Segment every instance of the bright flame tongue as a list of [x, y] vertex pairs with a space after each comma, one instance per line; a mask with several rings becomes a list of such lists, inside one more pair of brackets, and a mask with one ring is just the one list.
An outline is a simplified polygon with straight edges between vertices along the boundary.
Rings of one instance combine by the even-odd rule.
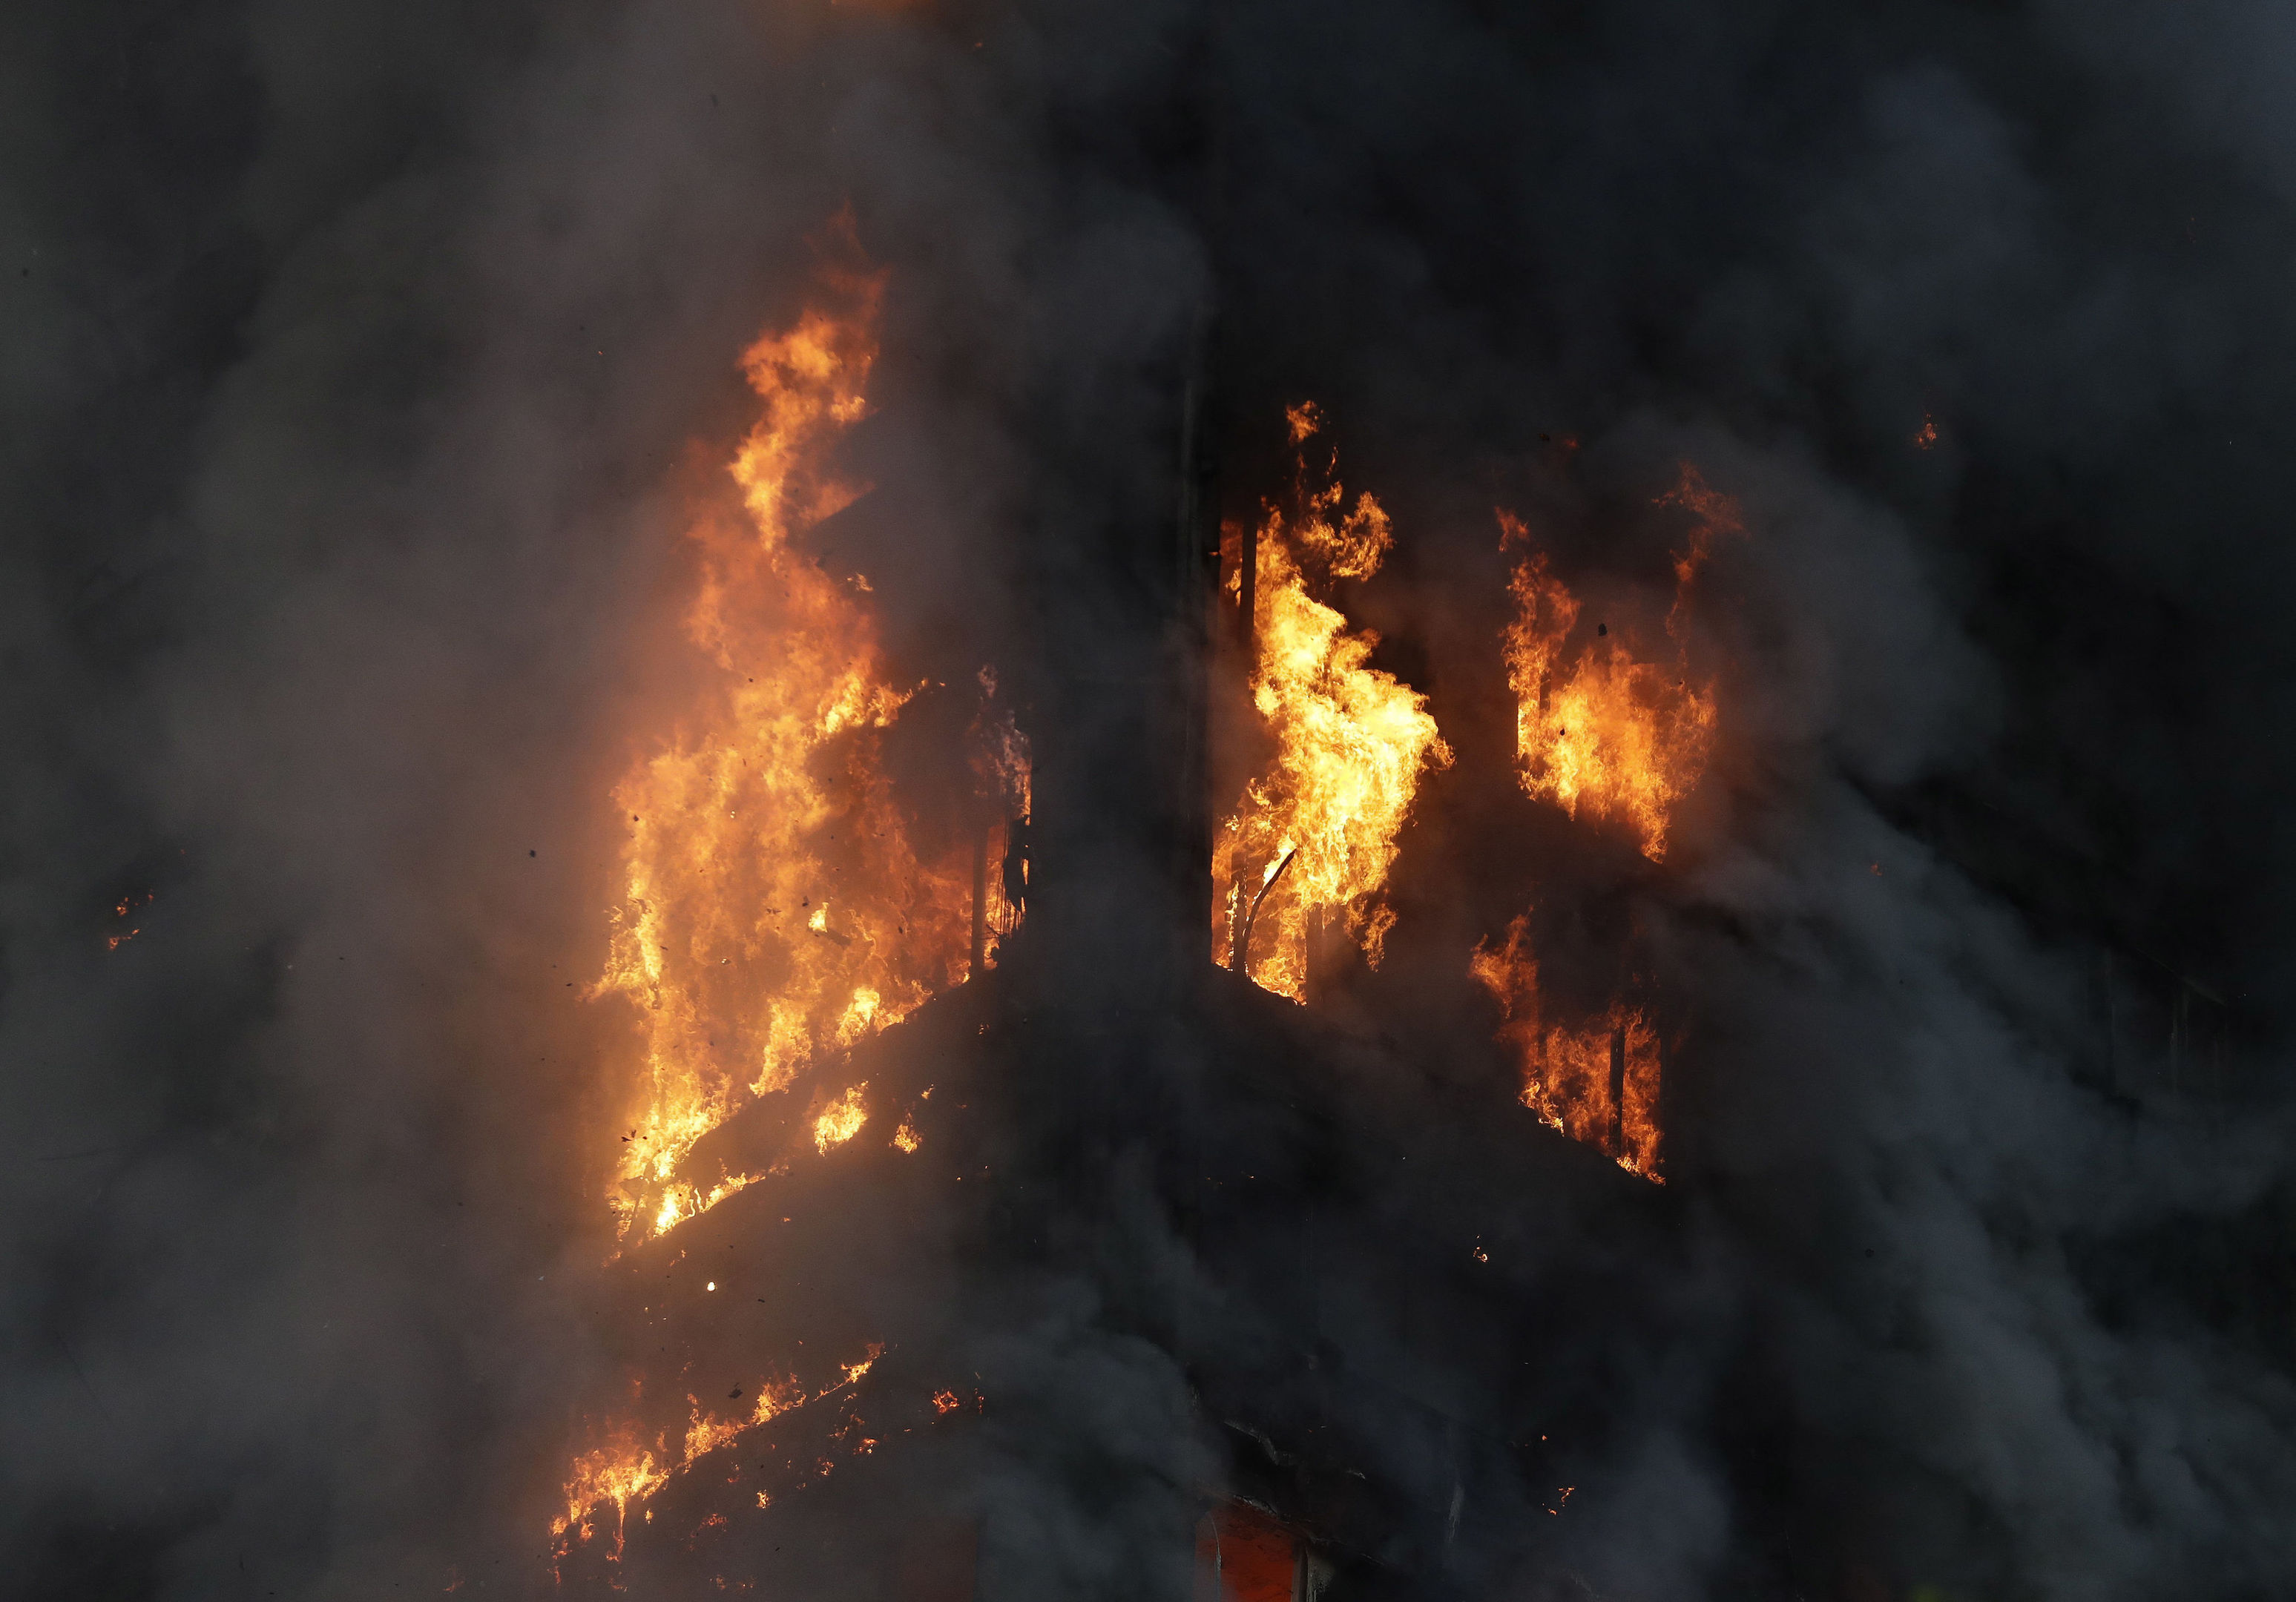
[[1521, 1066], [1521, 1101], [1553, 1128], [1604, 1152], [1625, 1168], [1658, 1182], [1660, 1131], [1657, 1117], [1660, 1062], [1657, 1034], [1645, 1011], [1620, 998], [1606, 1012], [1574, 1029], [1549, 1025], [1542, 1017], [1537, 960], [1529, 944], [1527, 914], [1512, 921], [1504, 945], [1480, 944], [1470, 959], [1470, 972], [1501, 1004], [1504, 1020], [1497, 1037], [1516, 1048]]
[[610, 1196], [624, 1236], [662, 1232], [741, 1188], [751, 1175], [695, 1182], [678, 1173], [693, 1146], [748, 1099], [785, 1088], [818, 1051], [843, 1048], [900, 1018], [965, 968], [968, 885], [954, 865], [917, 862], [880, 758], [880, 734], [910, 694], [888, 681], [864, 579], [839, 580], [794, 546], [795, 537], [865, 493], [828, 476], [823, 462], [836, 437], [864, 415], [880, 279], [857, 276], [837, 282], [842, 311], [809, 310], [791, 331], [759, 339], [742, 364], [765, 409], [732, 464], [749, 517], [705, 519], [695, 529], [703, 579], [686, 626], [725, 677], [667, 749], [634, 770], [614, 793], [630, 828], [624, 856], [626, 888], [597, 993], [621, 992], [642, 1007], [645, 1052], [639, 1099]]
[[[1704, 772], [1714, 733], [1716, 711], [1711, 685], [1691, 684], [1684, 649], [1687, 593], [1715, 532], [1735, 532], [1740, 527], [1734, 503], [1707, 487], [1694, 469], [1685, 463], [1679, 486], [1659, 503], [1682, 506], [1698, 518], [1689, 549], [1676, 558], [1677, 593], [1666, 626], [1673, 643], [1671, 663], [1637, 658], [1621, 633], [1608, 632], [1569, 648], [1580, 622], [1581, 604], [1550, 571], [1544, 552], [1534, 555], [1513, 568], [1510, 586], [1520, 610], [1503, 637], [1511, 687], [1516, 699], [1519, 774], [1527, 793], [1558, 803], [1575, 819], [1583, 813], [1627, 821], [1646, 857], [1663, 859], [1671, 811]], [[1502, 544], [1511, 546], [1528, 536], [1521, 521], [1501, 510]]]
[[612, 1557], [621, 1555], [629, 1507], [644, 1503], [671, 1479], [691, 1468], [701, 1458], [753, 1429], [814, 1402], [852, 1391], [872, 1369], [885, 1348], [873, 1342], [860, 1360], [840, 1365], [840, 1377], [816, 1393], [808, 1393], [792, 1376], [769, 1377], [754, 1388], [754, 1401], [747, 1410], [723, 1417], [710, 1414], [695, 1397], [688, 1395], [690, 1417], [679, 1447], [673, 1449], [666, 1430], [648, 1443], [634, 1423], [624, 1422], [611, 1428], [603, 1443], [576, 1459], [564, 1489], [565, 1511], [552, 1523], [558, 1557], [564, 1557], [575, 1543], [590, 1538], [596, 1517], [610, 1504], [616, 1513]]
[[[1676, 596], [1666, 622], [1670, 662], [1637, 657], [1625, 631], [1599, 626], [1590, 640], [1580, 628], [1581, 603], [1551, 572], [1542, 552], [1516, 566], [1510, 584], [1520, 611], [1504, 634], [1505, 656], [1517, 703], [1518, 777], [1528, 794], [1556, 802], [1570, 813], [1623, 821], [1650, 860], [1663, 859], [1674, 808], [1704, 775], [1717, 727], [1714, 686], [1692, 682], [1686, 643], [1692, 585], [1716, 535], [1743, 529], [1734, 502], [1707, 486], [1694, 468], [1685, 462], [1677, 486], [1657, 503], [1682, 508], [1695, 519], [1687, 549], [1675, 556]], [[1554, 1127], [1605, 1152], [1623, 1167], [1660, 1182], [1657, 1108], [1661, 1065], [1659, 1035], [1647, 1012], [1620, 995], [1603, 1013], [1572, 1026], [1546, 1018], [1527, 914], [1513, 920], [1504, 943], [1478, 945], [1468, 969], [1500, 1004], [1504, 1019], [1498, 1037], [1516, 1048], [1522, 1073], [1521, 1099]], [[1501, 509], [1502, 547], [1523, 542], [1529, 534], [1518, 518]]]
[[[1392, 540], [1388, 517], [1368, 494], [1342, 515], [1343, 492], [1336, 478], [1315, 488], [1303, 461], [1296, 523], [1272, 506], [1257, 538], [1252, 700], [1276, 748], [1269, 767], [1251, 780], [1218, 833], [1214, 859], [1214, 928], [1224, 957], [1258, 896], [1263, 901], [1250, 924], [1247, 971], [1262, 987], [1304, 1001], [1310, 932], [1334, 913], [1374, 965], [1394, 914], [1379, 899], [1424, 770], [1447, 765], [1452, 758], [1421, 693], [1367, 663], [1379, 638], [1369, 630], [1349, 631], [1343, 613], [1312, 596], [1302, 557], [1334, 577], [1364, 578], [1375, 573]], [[1294, 445], [1303, 445], [1321, 426], [1312, 405], [1290, 412]]]

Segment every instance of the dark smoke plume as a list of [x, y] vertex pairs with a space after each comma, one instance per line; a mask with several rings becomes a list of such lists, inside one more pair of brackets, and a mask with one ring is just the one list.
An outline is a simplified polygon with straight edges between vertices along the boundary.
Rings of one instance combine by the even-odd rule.
[[[1280, 1415], [1301, 1353], [1351, 1376], [1349, 1461], [1379, 1492], [1405, 1594], [1494, 1598], [2272, 1598], [2296, 1587], [2296, 1176], [2290, 1170], [2296, 564], [2283, 528], [2296, 438], [2296, 29], [2267, 4], [130, 4], [18, 5], [0, 19], [0, 1122], [11, 1153], [0, 1222], [0, 1548], [13, 1593], [45, 1598], [353, 1597], [551, 1590], [547, 1533], [578, 1412], [611, 1392], [653, 1284], [604, 1270], [598, 1167], [626, 1039], [594, 1001], [619, 835], [606, 797], [680, 706], [685, 521], [750, 417], [736, 356], [806, 303], [841, 211], [888, 284], [875, 412], [848, 452], [875, 493], [822, 531], [824, 561], [868, 574], [904, 673], [957, 684], [993, 660], [1030, 709], [1047, 862], [1071, 887], [1015, 957], [1008, 1034], [953, 1006], [872, 1044], [882, 1081], [971, 1086], [979, 1162], [1064, 1202], [949, 1209], [889, 1184], [841, 1197], [850, 1240], [787, 1266], [853, 1318], [963, 1357], [979, 1385], [982, 1597], [1180, 1595], [1192, 1494], [1263, 1444], [1224, 1426], [1218, 1372]], [[1397, 552], [1355, 606], [1461, 751], [1403, 843], [1391, 953], [1325, 1025], [1226, 991], [1184, 1017], [1160, 989], [1172, 844], [1128, 810], [1171, 780], [1153, 678], [1169, 671], [1179, 398], [1193, 377], [1222, 512], [1280, 491], [1282, 407], [1317, 400], [1349, 474], [1393, 513]], [[1506, 506], [1589, 595], [1663, 610], [1674, 527], [1654, 505], [1686, 460], [1742, 511], [1702, 592], [1695, 649], [1718, 667], [1727, 733], [1659, 875], [1513, 788], [1501, 667]], [[1588, 1153], [1488, 1125], [1508, 1069], [1464, 954], [1536, 903], [1561, 985], [1634, 930], [1683, 1043], [1669, 1087], [1669, 1185], [1620, 1200]], [[935, 1446], [903, 1460], [906, 1500], [784, 1501], [754, 1556], [814, 1596], [854, 1594], [839, 1557], [931, 1517]], [[1295, 1200], [1178, 1216], [1158, 1132], [1209, 1127], [1201, 1151]], [[1494, 1300], [1419, 1301], [1419, 1256], [1488, 1252]], [[1549, 1459], [1459, 1421], [1559, 1419]], [[696, 1596], [714, 1571], [667, 1557], [636, 1588]], [[748, 1251], [731, 1214], [685, 1250]]]

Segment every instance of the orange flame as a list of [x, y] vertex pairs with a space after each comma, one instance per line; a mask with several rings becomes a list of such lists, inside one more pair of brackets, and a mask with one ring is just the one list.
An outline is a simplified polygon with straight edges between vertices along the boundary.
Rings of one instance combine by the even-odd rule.
[[[1516, 702], [1518, 776], [1529, 795], [1559, 803], [1573, 818], [1587, 815], [1623, 821], [1632, 829], [1644, 855], [1663, 860], [1672, 811], [1704, 773], [1716, 729], [1713, 685], [1691, 683], [1686, 649], [1688, 596], [1715, 534], [1741, 529], [1734, 503], [1708, 488], [1694, 469], [1685, 463], [1678, 486], [1658, 503], [1682, 506], [1697, 519], [1688, 550], [1676, 555], [1677, 596], [1665, 625], [1674, 645], [1672, 666], [1637, 658], [1622, 631], [1601, 625], [1591, 641], [1579, 633], [1581, 603], [1551, 572], [1544, 552], [1516, 566], [1509, 584], [1519, 611], [1503, 634], [1504, 651]], [[1503, 508], [1497, 513], [1504, 547], [1527, 538], [1524, 524]]]
[[840, 1365], [840, 1378], [810, 1395], [794, 1377], [768, 1378], [758, 1386], [749, 1412], [721, 1418], [707, 1413], [697, 1398], [689, 1395], [690, 1418], [676, 1455], [671, 1455], [667, 1430], [648, 1444], [627, 1420], [611, 1426], [601, 1445], [577, 1458], [564, 1492], [567, 1510], [553, 1522], [562, 1557], [574, 1541], [589, 1540], [595, 1517], [608, 1503], [615, 1508], [616, 1530], [612, 1556], [620, 1555], [628, 1508], [640, 1503], [705, 1456], [750, 1431], [808, 1404], [851, 1390], [869, 1372], [885, 1348], [872, 1343], [860, 1361]]
[[977, 674], [982, 699], [969, 732], [976, 794], [988, 820], [990, 836], [979, 887], [982, 898], [983, 963], [986, 968], [996, 969], [998, 947], [1018, 930], [1023, 912], [1007, 893], [1004, 862], [1013, 847], [1015, 830], [1026, 828], [1033, 805], [1033, 770], [1029, 740], [1017, 726], [1013, 707], [997, 699], [998, 679], [993, 667], [984, 666]]
[[[1251, 701], [1275, 748], [1267, 767], [1250, 780], [1218, 835], [1214, 860], [1214, 930], [1225, 947], [1250, 932], [1244, 966], [1256, 984], [1297, 1001], [1306, 999], [1310, 933], [1335, 916], [1374, 966], [1394, 915], [1381, 896], [1423, 774], [1453, 760], [1421, 693], [1367, 663], [1379, 641], [1372, 630], [1350, 630], [1344, 614], [1310, 593], [1309, 566], [1332, 578], [1365, 578], [1374, 574], [1393, 541], [1390, 519], [1373, 496], [1364, 493], [1349, 511], [1332, 460], [1319, 475], [1310, 470], [1302, 453], [1292, 519], [1271, 504], [1257, 537]], [[1295, 445], [1301, 446], [1322, 427], [1320, 414], [1307, 404], [1286, 413]]]
[[801, 549], [800, 535], [866, 492], [830, 474], [825, 457], [839, 436], [865, 415], [882, 275], [850, 274], [831, 279], [836, 307], [808, 309], [791, 329], [758, 339], [742, 363], [764, 409], [731, 465], [748, 515], [705, 517], [691, 535], [701, 550], [701, 584], [686, 630], [718, 668], [718, 683], [666, 748], [637, 766], [614, 792], [629, 827], [607, 969], [592, 993], [626, 995], [641, 1008], [644, 1061], [620, 1165], [609, 1192], [624, 1237], [660, 1233], [703, 1211], [757, 1176], [697, 1181], [679, 1172], [695, 1143], [746, 1100], [785, 1089], [807, 1065], [901, 1018], [967, 967], [966, 875], [955, 864], [918, 861], [881, 757], [881, 734], [912, 693], [890, 681], [863, 578], [839, 579]]
[[851, 1140], [865, 1122], [868, 1116], [863, 1099], [867, 1085], [864, 1083], [849, 1088], [838, 1099], [825, 1105], [814, 1119], [814, 1134], [817, 1150], [825, 1155], [830, 1148]]
[[1479, 944], [1470, 960], [1470, 972], [1500, 1002], [1504, 1021], [1497, 1037], [1516, 1046], [1523, 1070], [1520, 1099], [1550, 1126], [1611, 1157], [1621, 1167], [1658, 1182], [1660, 1058], [1657, 1031], [1644, 1010], [1619, 999], [1605, 1014], [1575, 1029], [1546, 1025], [1541, 1015], [1537, 960], [1529, 945], [1527, 914], [1512, 920], [1504, 946]]
[[577, 1459], [565, 1490], [568, 1510], [553, 1523], [553, 1535], [563, 1539], [572, 1530], [581, 1541], [589, 1539], [594, 1515], [609, 1503], [614, 1507], [616, 1520], [613, 1554], [618, 1557], [622, 1550], [627, 1508], [633, 1501], [642, 1502], [668, 1480], [671, 1469], [658, 1466], [654, 1453], [637, 1441], [633, 1426], [622, 1425], [611, 1434], [606, 1443]]

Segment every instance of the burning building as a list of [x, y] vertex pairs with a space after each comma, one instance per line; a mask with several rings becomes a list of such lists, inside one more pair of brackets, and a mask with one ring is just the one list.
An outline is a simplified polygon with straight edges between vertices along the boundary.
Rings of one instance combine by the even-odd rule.
[[0, 550], [13, 811], [0, 896], [0, 1052], [18, 1120], [1, 1529], [33, 1597], [791, 1596], [873, 1602], [2265, 1597], [2295, 1586], [2284, 1043], [2280, 515], [2283, 179], [2262, 22], [1931, 4], [1880, 20], [1801, 5], [632, 4], [450, 19], [406, 8], [183, 6], [118, 35], [90, 20], [21, 21], [9, 364], [21, 548]]
[[[1660, 1156], [1663, 1011], [1620, 946], [1617, 992], [1586, 1008], [1542, 989], [1530, 910], [1450, 964], [1498, 1004], [1491, 1062], [1449, 1073], [1388, 1034], [1377, 977], [1390, 940], [1414, 942], [1388, 891], [1423, 781], [1454, 764], [1426, 695], [1373, 662], [1382, 642], [1334, 604], [1374, 576], [1397, 535], [1374, 494], [1347, 494], [1312, 403], [1284, 412], [1291, 481], [1248, 523], [1225, 517], [1199, 387], [1184, 385], [1164, 540], [1173, 549], [1131, 726], [1070, 755], [1107, 687], [1037, 679], [1023, 715], [993, 666], [955, 691], [975, 699], [949, 817], [922, 826], [889, 777], [884, 732], [918, 694], [886, 675], [865, 574], [828, 574], [808, 543], [863, 493], [831, 472], [835, 437], [866, 414], [882, 275], [847, 266], [791, 329], [759, 339], [744, 361], [761, 413], [733, 462], [741, 516], [699, 522], [700, 581], [686, 631], [713, 667], [701, 711], [619, 789], [627, 886], [598, 994], [636, 1016], [637, 1061], [612, 1189], [615, 1271], [649, 1287], [627, 1355], [628, 1394], [602, 1404], [572, 1459], [553, 1540], [562, 1582], [655, 1583], [705, 1549], [718, 1578], [779, 1590], [834, 1553], [840, 1595], [1033, 1595], [1063, 1570], [1004, 1475], [1049, 1475], [1106, 1521], [1099, 1586], [1152, 1595], [1245, 1596], [1380, 1595], [1561, 1564], [1546, 1517], [1561, 1519], [1608, 1405], [1599, 1379], [1626, 1309], [1655, 1300], [1671, 1228]], [[1621, 822], [1643, 861], [1661, 856], [1670, 803], [1694, 786], [1715, 710], [1682, 661], [1644, 664], [1604, 625], [1581, 640], [1576, 601], [1538, 557], [1513, 578], [1522, 613], [1489, 643], [1516, 697], [1516, 772], [1524, 797]], [[1161, 1432], [1101, 1461], [1064, 1459], [1084, 1397], [1012, 1361], [1032, 1320], [1065, 1315], [1125, 1352], [1128, 1383], [1163, 1387]], [[1690, 470], [1658, 503], [1691, 509], [1666, 637], [1685, 653], [1689, 578], [1734, 511]], [[915, 1512], [890, 1542], [839, 1526], [891, 1503]], [[1634, 1320], [1655, 1341], [1668, 1316], [1652, 1305]]]

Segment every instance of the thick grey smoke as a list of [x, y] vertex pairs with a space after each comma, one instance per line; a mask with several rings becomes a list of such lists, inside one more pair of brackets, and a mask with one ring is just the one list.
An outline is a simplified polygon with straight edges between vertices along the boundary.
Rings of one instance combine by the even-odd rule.
[[[618, 837], [606, 795], [680, 695], [681, 520], [750, 417], [736, 355], [801, 305], [840, 207], [889, 278], [878, 405], [851, 457], [877, 491], [825, 536], [877, 585], [894, 654], [922, 679], [998, 659], [1033, 696], [1046, 752], [1131, 748], [1130, 684], [1154, 657], [1184, 354], [1201, 338], [1228, 510], [1270, 492], [1280, 406], [1318, 399], [1349, 476], [1395, 514], [1396, 557], [1358, 601], [1463, 752], [1405, 845], [1390, 966], [1357, 1000], [1386, 1036], [1267, 1054], [1268, 1125], [1316, 1128], [1338, 1171], [1297, 1175], [1314, 1250], [1237, 1233], [1224, 1265], [1315, 1287], [1314, 1350], [1392, 1385], [1357, 1412], [1368, 1471], [1446, 1541], [1418, 1595], [2268, 1597], [2296, 1588], [2296, 1195], [2288, 1159], [2292, 565], [2282, 527], [2296, 409], [2296, 157], [2282, 16], [2267, 5], [1452, 4], [956, 5], [19, 6], [2, 21], [0, 729], [0, 1128], [6, 1132], [0, 1539], [22, 1595], [344, 1597], [549, 1587], [545, 1533], [577, 1414], [612, 1391], [640, 1291], [600, 1271], [596, 1152], [625, 1042], [581, 993], [600, 965]], [[883, 1320], [952, 1331], [987, 1390], [983, 1573], [1011, 1595], [1119, 1593], [1221, 1468], [1189, 1419], [1219, 1401], [1173, 1349], [1272, 1374], [1298, 1331], [1242, 1305], [1123, 1140], [1128, 1102], [1076, 1138], [1113, 1226], [1080, 1241], [1010, 1227], [1049, 1269], [990, 1272], [890, 1198], [856, 1212], [887, 1246], [806, 1266]], [[1494, 507], [1513, 508], [1588, 592], [1648, 605], [1669, 580], [1657, 496], [1686, 459], [1743, 509], [1702, 593], [1696, 649], [1720, 671], [1727, 738], [1659, 877], [1513, 791], [1494, 640], [1506, 611]], [[1631, 922], [1680, 1026], [1668, 1191], [1607, 1211], [1454, 1109], [1504, 1065], [1463, 953], [1534, 902], [1554, 919], [1556, 974]], [[1153, 1064], [1193, 1105], [1234, 1076], [1213, 1027], [1144, 1021], [1116, 976], [1105, 1027], [994, 1048], [932, 1034], [933, 1068]], [[1483, 1230], [1538, 1331], [1406, 1305], [1402, 1267], [1430, 1239]], [[1568, 1516], [1510, 1452], [1441, 1425], [1489, 1410], [1571, 1421]], [[1570, 1357], [1522, 1405], [1456, 1391], [1513, 1342]], [[828, 1498], [776, 1508], [777, 1530], [873, 1528]], [[1562, 1260], [1608, 1298], [1547, 1308]]]

